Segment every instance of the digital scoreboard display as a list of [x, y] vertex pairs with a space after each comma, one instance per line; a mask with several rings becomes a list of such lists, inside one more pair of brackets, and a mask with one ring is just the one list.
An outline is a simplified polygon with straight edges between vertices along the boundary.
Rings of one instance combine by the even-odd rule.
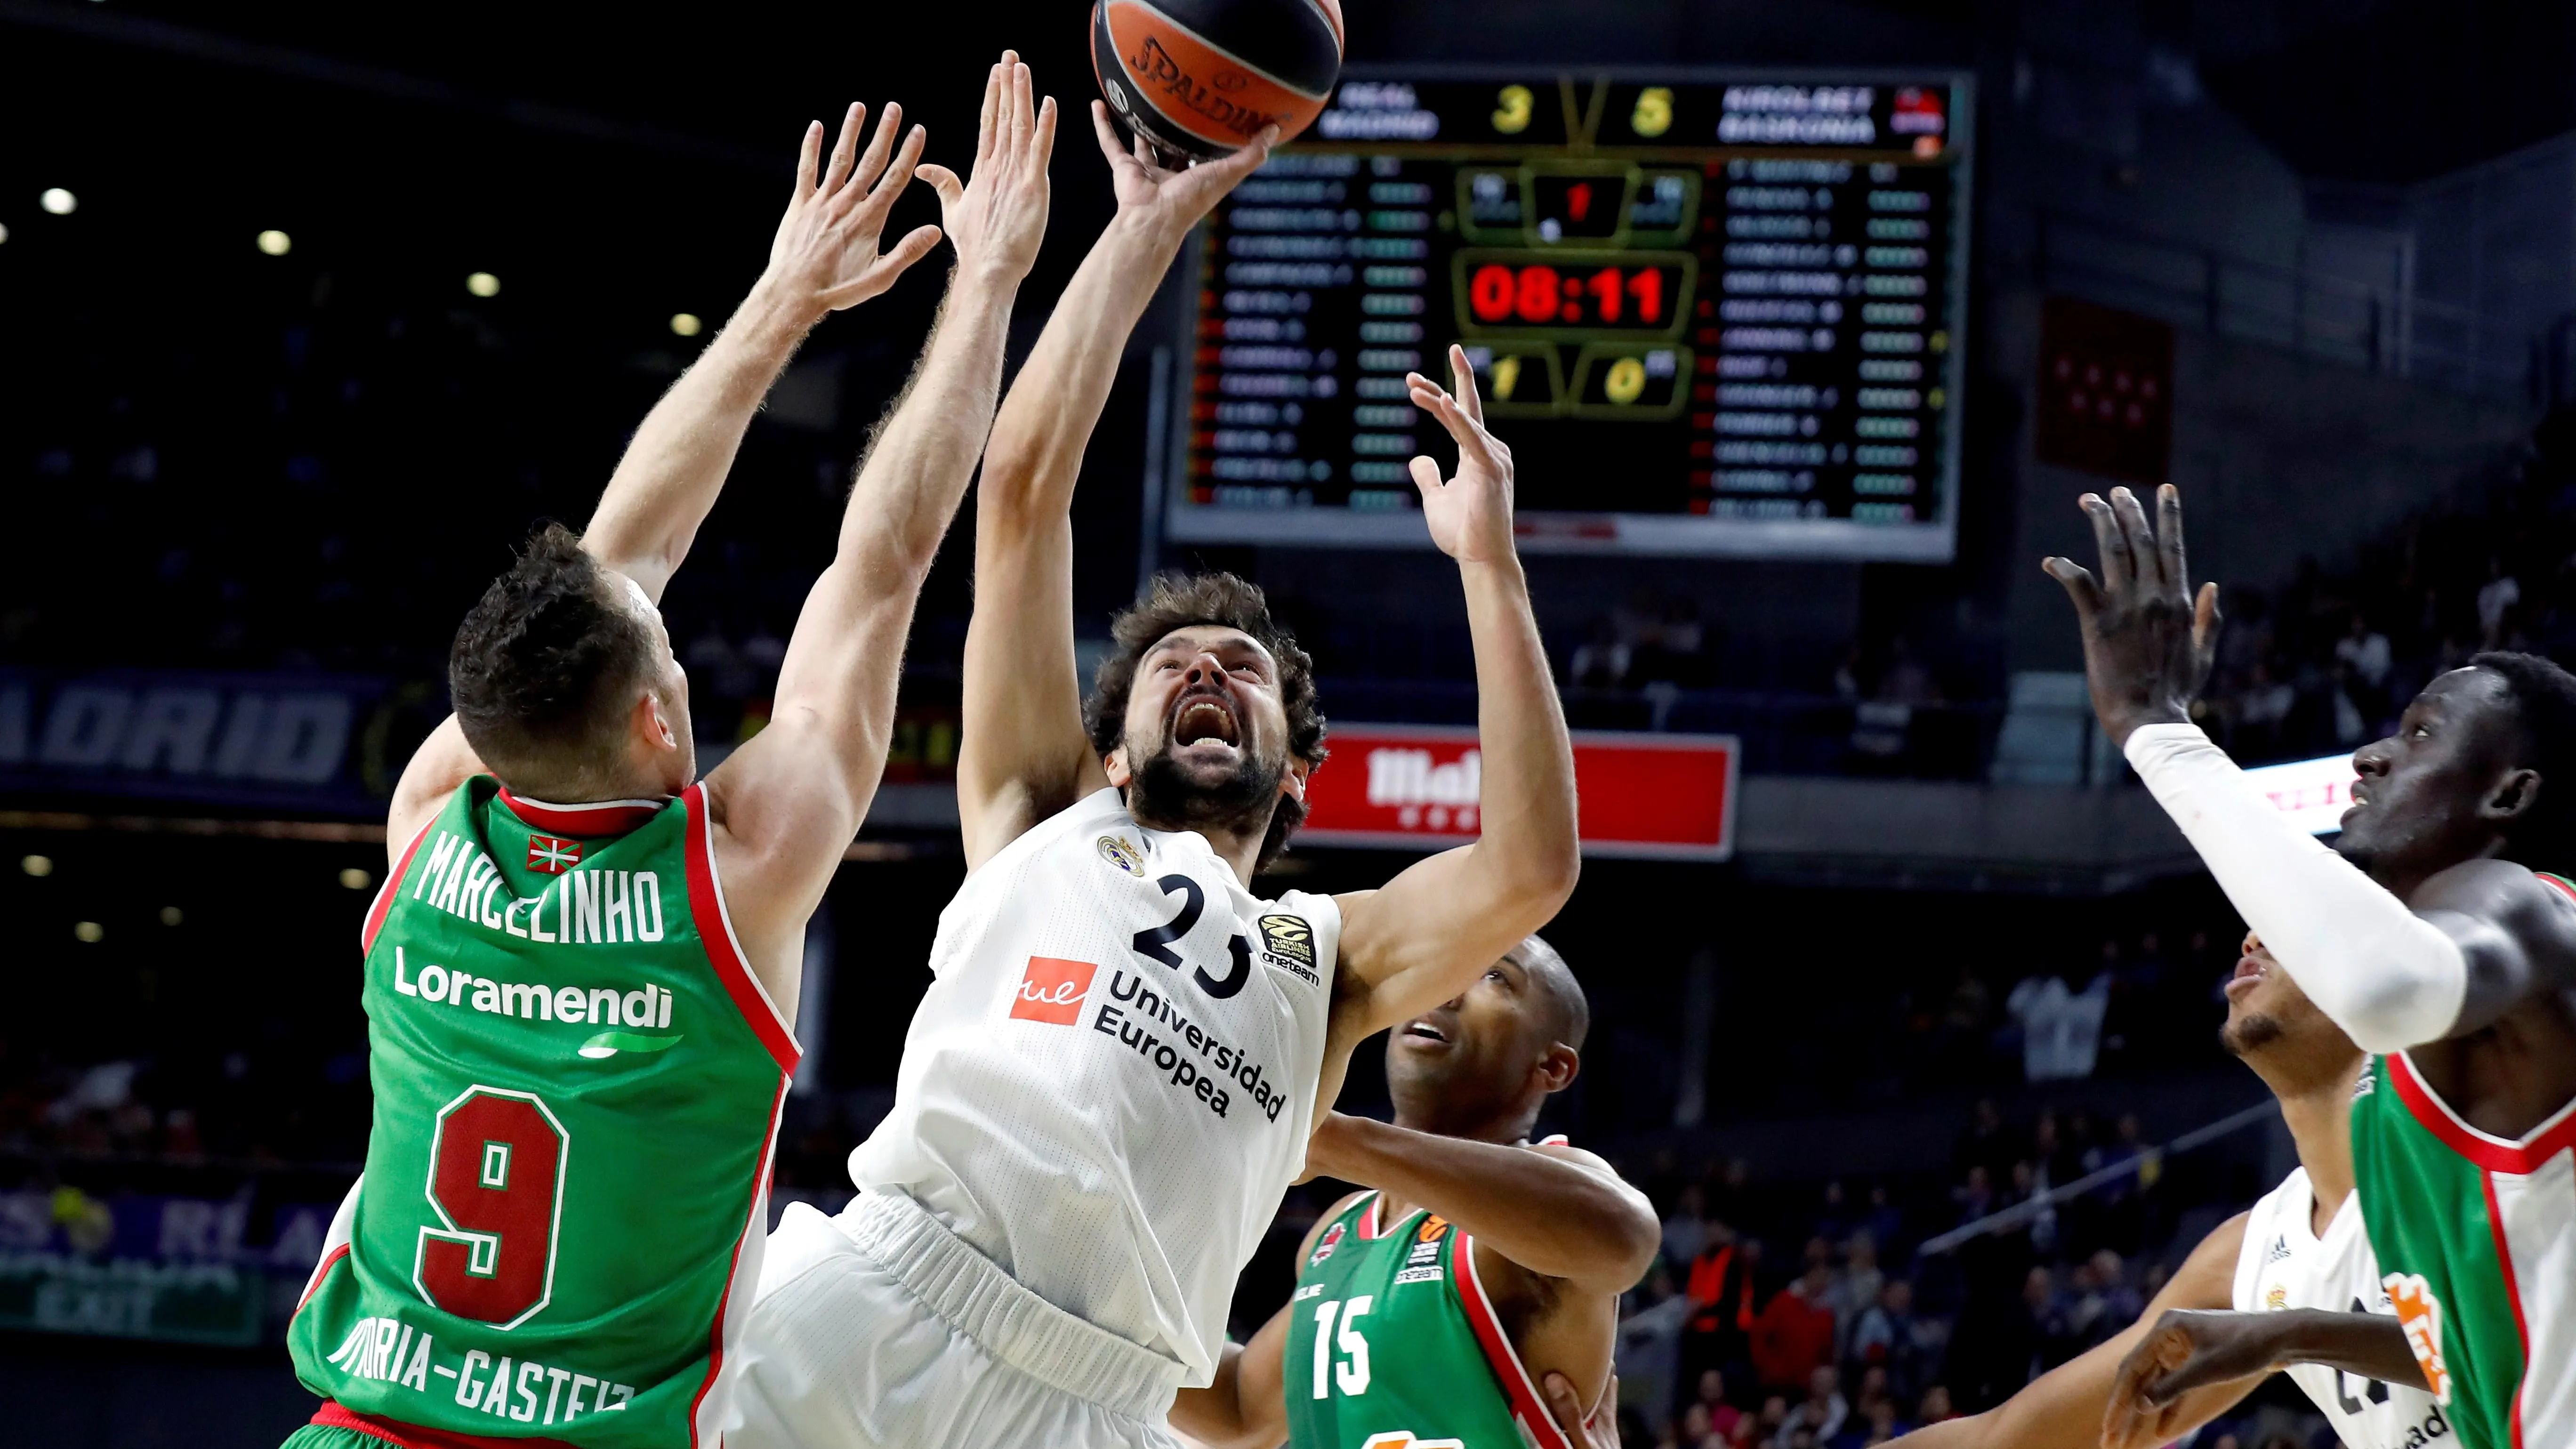
[[1183, 398], [1188, 433], [1162, 513], [1174, 541], [1428, 547], [1406, 460], [1452, 453], [1437, 424], [1407, 401], [1407, 370], [1443, 380], [1451, 342], [1468, 350], [1494, 430], [1514, 449], [1522, 546], [1533, 550], [1947, 560], [1954, 549], [1972, 82], [1957, 74], [1811, 76], [1533, 71], [1463, 75], [1349, 73], [1316, 125], [1237, 189], [1204, 226]]

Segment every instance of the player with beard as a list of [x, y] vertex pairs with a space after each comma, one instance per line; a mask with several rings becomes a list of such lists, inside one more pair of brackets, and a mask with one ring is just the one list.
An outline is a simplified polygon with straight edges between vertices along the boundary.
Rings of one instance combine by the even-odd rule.
[[[2124, 1360], [2168, 1310], [2294, 1311], [2364, 1309], [2384, 1315], [2393, 1312], [2368, 1240], [2354, 1183], [2349, 1122], [2354, 1087], [2368, 1060], [2314, 1005], [2250, 932], [2226, 993], [2227, 1011], [2220, 1042], [2265, 1081], [2278, 1100], [2302, 1164], [2253, 1207], [2221, 1224], [2199, 1243], [2137, 1321], [2117, 1335], [2037, 1378], [1992, 1410], [1927, 1426], [1897, 1441], [1908, 1449], [2063, 1449], [2097, 1442]], [[2411, 1374], [2399, 1382], [2380, 1381], [2303, 1363], [2286, 1369], [2350, 1449], [2419, 1449], [2451, 1433], [2442, 1411]], [[2180, 1399], [2160, 1432], [2179, 1440], [2235, 1405], [2269, 1375], [2263, 1371], [2197, 1388]]]
[[1590, 1012], [1580, 987], [1559, 955], [1535, 935], [1495, 962], [1461, 995], [1395, 1029], [1384, 1048], [1395, 1123], [1329, 1113], [1313, 1135], [1306, 1165], [1317, 1174], [1372, 1186], [1335, 1204], [1304, 1238], [1293, 1297], [1243, 1348], [1229, 1347], [1212, 1386], [1182, 1391], [1172, 1410], [1173, 1427], [1217, 1449], [1353, 1449], [1413, 1439], [1562, 1449], [1571, 1442], [1556, 1420], [1578, 1423], [1602, 1407], [1616, 1338], [1619, 1298], [1653, 1263], [1661, 1232], [1649, 1202], [1600, 1158], [1555, 1138], [1530, 1141], [1543, 1102], [1574, 1080]]
[[2435, 679], [2404, 710], [2396, 734], [2356, 752], [2354, 798], [2333, 851], [2284, 820], [2189, 719], [2193, 697], [2207, 674], [2218, 627], [2215, 585], [2189, 593], [2177, 490], [2163, 488], [2154, 527], [2128, 490], [2082, 500], [2100, 543], [2101, 579], [2062, 558], [2045, 561], [2078, 609], [2096, 714], [2245, 917], [2321, 1011], [2375, 1057], [2352, 1109], [2356, 1190], [2399, 1322], [2374, 1314], [2167, 1314], [2124, 1365], [2103, 1436], [2110, 1447], [2166, 1442], [2165, 1420], [2185, 1390], [2293, 1362], [2322, 1363], [2398, 1382], [2414, 1364], [2464, 1441], [2484, 1448], [2576, 1444], [2576, 886], [2547, 872], [2576, 859], [2576, 677], [2536, 656], [2491, 652]]
[[1459, 566], [1480, 689], [1481, 839], [1411, 865], [1378, 891], [1262, 898], [1251, 885], [1300, 821], [1306, 778], [1326, 754], [1310, 661], [1252, 586], [1224, 573], [1160, 580], [1116, 621], [1088, 702], [1076, 677], [1069, 506], [1084, 452], [1133, 327], [1197, 221], [1267, 154], [1268, 135], [1236, 156], [1168, 174], [1123, 151], [1102, 107], [1093, 110], [1119, 209], [1062, 296], [998, 413], [978, 498], [975, 603], [966, 645], [958, 793], [968, 877], [940, 919], [929, 989], [911, 1023], [892, 1111], [850, 1162], [860, 1193], [837, 1218], [792, 1206], [777, 1232], [745, 1339], [746, 1374], [729, 1446], [1166, 1444], [1174, 1393], [1215, 1377], [1235, 1280], [1303, 1166], [1314, 1116], [1332, 1102], [1352, 1044], [1455, 998], [1566, 900], [1578, 871], [1571, 750], [1514, 546], [1511, 452], [1487, 433], [1464, 354], [1451, 353], [1456, 396], [1416, 374], [1409, 395], [1456, 440], [1460, 465], [1447, 481], [1427, 456], [1411, 462], [1430, 539]]

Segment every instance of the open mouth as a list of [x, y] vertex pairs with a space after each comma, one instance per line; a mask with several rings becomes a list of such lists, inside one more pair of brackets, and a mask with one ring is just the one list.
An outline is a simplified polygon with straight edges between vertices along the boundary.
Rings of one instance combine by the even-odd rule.
[[1172, 743], [1182, 747], [1211, 742], [1231, 747], [1240, 745], [1239, 721], [1229, 703], [1220, 696], [1209, 694], [1185, 696], [1176, 710], [1171, 729]]
[[2224, 989], [2224, 994], [2232, 1000], [2249, 990], [2268, 973], [2268, 965], [2260, 958], [2251, 954], [2240, 956], [2234, 971]]
[[1427, 1021], [1417, 1019], [1406, 1024], [1400, 1031], [1404, 1037], [1422, 1039], [1443, 1044], [1451, 1043], [1452, 1038]]

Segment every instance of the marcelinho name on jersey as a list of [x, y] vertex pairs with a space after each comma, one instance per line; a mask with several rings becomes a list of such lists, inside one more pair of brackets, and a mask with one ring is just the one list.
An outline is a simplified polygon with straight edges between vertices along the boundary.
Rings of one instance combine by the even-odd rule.
[[541, 943], [588, 945], [662, 941], [666, 931], [658, 877], [651, 871], [572, 869], [557, 877], [533, 899], [512, 896], [496, 865], [475, 844], [450, 832], [441, 831], [417, 877], [409, 897], [486, 929]]
[[[1267, 1079], [1263, 1069], [1239, 1048], [1219, 1041], [1210, 1031], [1181, 1015], [1170, 1000], [1151, 989], [1143, 980], [1115, 970], [1110, 995], [1128, 1008], [1101, 1002], [1092, 1028], [1129, 1046], [1158, 1070], [1170, 1073], [1169, 1084], [1195, 1097], [1221, 1118], [1226, 1116], [1233, 1097], [1220, 1083], [1231, 1082], [1250, 1096], [1269, 1122], [1275, 1122], [1286, 1096]], [[1165, 1028], [1171, 1035], [1158, 1038], [1146, 1023], [1126, 1020], [1130, 1010]]]
[[488, 1352], [472, 1349], [453, 1365], [437, 1362], [433, 1336], [389, 1316], [362, 1318], [327, 1361], [351, 1378], [384, 1382], [419, 1392], [431, 1392], [431, 1376], [455, 1382], [454, 1402], [503, 1420], [548, 1426], [571, 1422], [584, 1414], [623, 1411], [635, 1393], [633, 1387], [533, 1361], [502, 1356], [496, 1364]]

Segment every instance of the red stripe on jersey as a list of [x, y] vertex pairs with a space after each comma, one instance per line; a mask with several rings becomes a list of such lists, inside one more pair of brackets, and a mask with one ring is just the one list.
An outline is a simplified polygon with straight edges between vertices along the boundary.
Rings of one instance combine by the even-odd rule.
[[2490, 1223], [2490, 1230], [2525, 1364], [2524, 1375], [2517, 1380], [2510, 1421], [2512, 1449], [2523, 1449], [2523, 1383], [2527, 1380], [2530, 1362], [2530, 1339], [2510, 1247], [2491, 1173], [2481, 1172], [2480, 1179]]
[[564, 1441], [549, 1437], [510, 1437], [477, 1435], [427, 1428], [350, 1410], [336, 1401], [327, 1400], [309, 1422], [316, 1426], [344, 1429], [408, 1449], [533, 1449], [574, 1449]]
[[299, 1300], [295, 1312], [300, 1313], [302, 1309], [320, 1290], [332, 1269], [348, 1256], [352, 1245], [344, 1242], [326, 1255], [317, 1266], [303, 1295]]
[[425, 837], [436, 823], [438, 816], [434, 814], [417, 831], [372, 904], [362, 928], [362, 956], [372, 950], [372, 945], [390, 911], [396, 892]]
[[2467, 1125], [2421, 1081], [2404, 1051], [2388, 1056], [2390, 1078], [2399, 1096], [2417, 1122], [2460, 1155], [2485, 1170], [2519, 1176], [2530, 1174], [2558, 1153], [2576, 1148], [2576, 1099], [2566, 1105], [2518, 1142], [2494, 1137]]
[[1461, 1233], [1453, 1236], [1451, 1279], [1468, 1320], [1527, 1440], [1538, 1449], [1573, 1449], [1571, 1441], [1555, 1421], [1505, 1333], [1485, 1291], [1475, 1267], [1472, 1236]]
[[584, 838], [598, 838], [626, 834], [649, 822], [666, 804], [642, 800], [626, 800], [565, 805], [530, 800], [516, 796], [505, 786], [499, 790], [499, 801], [522, 822], [552, 834]]
[[710, 1333], [709, 1366], [699, 1389], [692, 1398], [689, 1411], [692, 1449], [699, 1445], [698, 1420], [702, 1405], [719, 1378], [727, 1344], [726, 1323], [735, 1277], [739, 1272], [742, 1246], [752, 1233], [765, 1233], [768, 1225], [754, 1217], [763, 1200], [762, 1190], [771, 1172], [779, 1115], [789, 1083], [783, 1079], [774, 1100], [765, 1140], [768, 1144], [755, 1171], [750, 1206], [746, 1209], [745, 1232], [737, 1239], [729, 1269], [727, 1286], [718, 1303]]
[[681, 798], [689, 814], [686, 832], [686, 864], [691, 911], [702, 943], [722, 985], [782, 1071], [792, 1074], [802, 1054], [791, 1030], [750, 971], [726, 914], [712, 851], [712, 821], [705, 784], [693, 784]]

